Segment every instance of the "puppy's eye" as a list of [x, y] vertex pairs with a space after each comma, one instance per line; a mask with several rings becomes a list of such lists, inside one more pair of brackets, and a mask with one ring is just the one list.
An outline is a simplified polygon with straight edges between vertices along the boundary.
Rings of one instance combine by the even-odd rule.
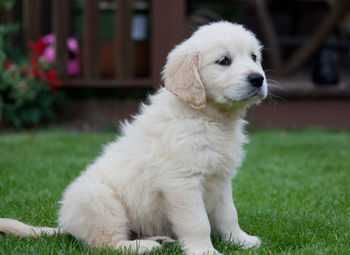
[[229, 66], [231, 64], [232, 60], [228, 57], [224, 56], [226, 57], [223, 57], [216, 61], [216, 64], [224, 66]]
[[254, 62], [258, 61], [257, 60], [257, 56], [253, 53], [252, 52], [251, 56]]

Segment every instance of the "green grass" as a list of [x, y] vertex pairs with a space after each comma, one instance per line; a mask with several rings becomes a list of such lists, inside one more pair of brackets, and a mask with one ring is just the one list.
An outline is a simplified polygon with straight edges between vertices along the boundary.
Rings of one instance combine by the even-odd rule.
[[[217, 238], [213, 236], [215, 248], [225, 254], [350, 254], [350, 132], [330, 132], [318, 130], [308, 130], [297, 132], [269, 131], [252, 133], [250, 137], [251, 143], [246, 146], [247, 156], [243, 166], [233, 184], [235, 201], [242, 229], [251, 234], [260, 236], [263, 241], [261, 248], [243, 251], [231, 245], [223, 243]], [[69, 133], [50, 131], [26, 134], [1, 134], [0, 139], [0, 217], [10, 217], [35, 225], [56, 226], [58, 202], [65, 187], [100, 153], [102, 145], [115, 138], [115, 134]], [[22, 239], [12, 236], [0, 235], [0, 254], [119, 254], [114, 251], [106, 249], [102, 250], [89, 248], [85, 243], [70, 236], [65, 235], [43, 236], [39, 238]], [[182, 254], [179, 246], [162, 249], [161, 254]]]

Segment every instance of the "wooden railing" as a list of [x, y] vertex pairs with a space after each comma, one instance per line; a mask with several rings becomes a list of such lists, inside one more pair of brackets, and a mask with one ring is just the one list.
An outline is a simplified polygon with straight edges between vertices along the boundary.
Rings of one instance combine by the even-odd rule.
[[[115, 0], [115, 31], [111, 31], [115, 36], [114, 44], [115, 46], [115, 54], [111, 54], [110, 58], [114, 58], [115, 66], [114, 77], [102, 78], [98, 71], [98, 62], [99, 56], [98, 47], [100, 38], [99, 35], [99, 18], [100, 14], [99, 5], [100, 0], [88, 0], [84, 1], [83, 12], [83, 34], [81, 40], [83, 44], [81, 55], [81, 63], [83, 71], [81, 76], [73, 79], [67, 75], [68, 51], [67, 53], [66, 42], [72, 30], [71, 0], [51, 0], [51, 18], [52, 30], [56, 37], [56, 66], [63, 81], [65, 86], [72, 87], [157, 87], [160, 83], [160, 73], [168, 51], [177, 43], [183, 39], [185, 31], [185, 0], [150, 0], [150, 30], [151, 30], [149, 42], [150, 59], [148, 64], [150, 71], [147, 77], [138, 78], [133, 75], [132, 70], [132, 40], [131, 36], [132, 0]], [[27, 27], [27, 39], [33, 40], [43, 35], [42, 28], [43, 19], [41, 15], [43, 8], [47, 7], [47, 0], [32, 0], [23, 5], [23, 9], [27, 8], [27, 20], [31, 25]]]

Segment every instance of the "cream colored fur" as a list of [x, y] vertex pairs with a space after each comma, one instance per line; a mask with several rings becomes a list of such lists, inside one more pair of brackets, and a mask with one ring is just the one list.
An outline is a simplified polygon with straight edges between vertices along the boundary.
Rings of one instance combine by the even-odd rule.
[[[124, 123], [120, 138], [105, 147], [104, 152], [68, 187], [64, 193], [59, 212], [59, 232], [68, 233], [84, 240], [93, 247], [108, 246], [117, 249], [129, 248], [140, 253], [162, 246], [159, 240], [172, 241], [168, 236], [176, 238], [183, 248], [186, 254], [220, 254], [213, 247], [210, 237], [210, 233], [216, 233], [224, 239], [247, 248], [260, 245], [261, 241], [257, 237], [248, 235], [240, 229], [236, 210], [233, 202], [231, 182], [242, 162], [244, 155], [242, 145], [247, 142], [243, 129], [245, 124], [243, 117], [248, 106], [257, 103], [266, 96], [267, 91], [266, 78], [260, 89], [254, 89], [246, 77], [251, 73], [264, 73], [260, 64], [261, 57], [259, 44], [254, 35], [239, 25], [226, 22], [219, 22], [202, 27], [189, 38], [170, 52], [163, 73], [165, 88], [161, 88], [155, 95], [151, 96], [149, 105], [142, 105], [140, 114], [130, 123]], [[0, 231], [24, 236], [58, 232], [58, 229], [46, 229], [36, 228], [8, 219], [0, 219]], [[227, 55], [233, 62], [228, 66], [220, 65], [216, 61]], [[257, 60], [252, 59], [252, 54], [257, 55]]]

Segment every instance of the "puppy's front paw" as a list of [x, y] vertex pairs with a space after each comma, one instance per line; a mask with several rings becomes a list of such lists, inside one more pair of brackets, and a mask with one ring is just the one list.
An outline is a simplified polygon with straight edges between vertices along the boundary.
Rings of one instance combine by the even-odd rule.
[[235, 243], [236, 243], [242, 247], [244, 249], [248, 249], [253, 247], [257, 248], [260, 247], [261, 243], [262, 243], [260, 239], [256, 236], [252, 236], [245, 234], [245, 235], [240, 237]]

